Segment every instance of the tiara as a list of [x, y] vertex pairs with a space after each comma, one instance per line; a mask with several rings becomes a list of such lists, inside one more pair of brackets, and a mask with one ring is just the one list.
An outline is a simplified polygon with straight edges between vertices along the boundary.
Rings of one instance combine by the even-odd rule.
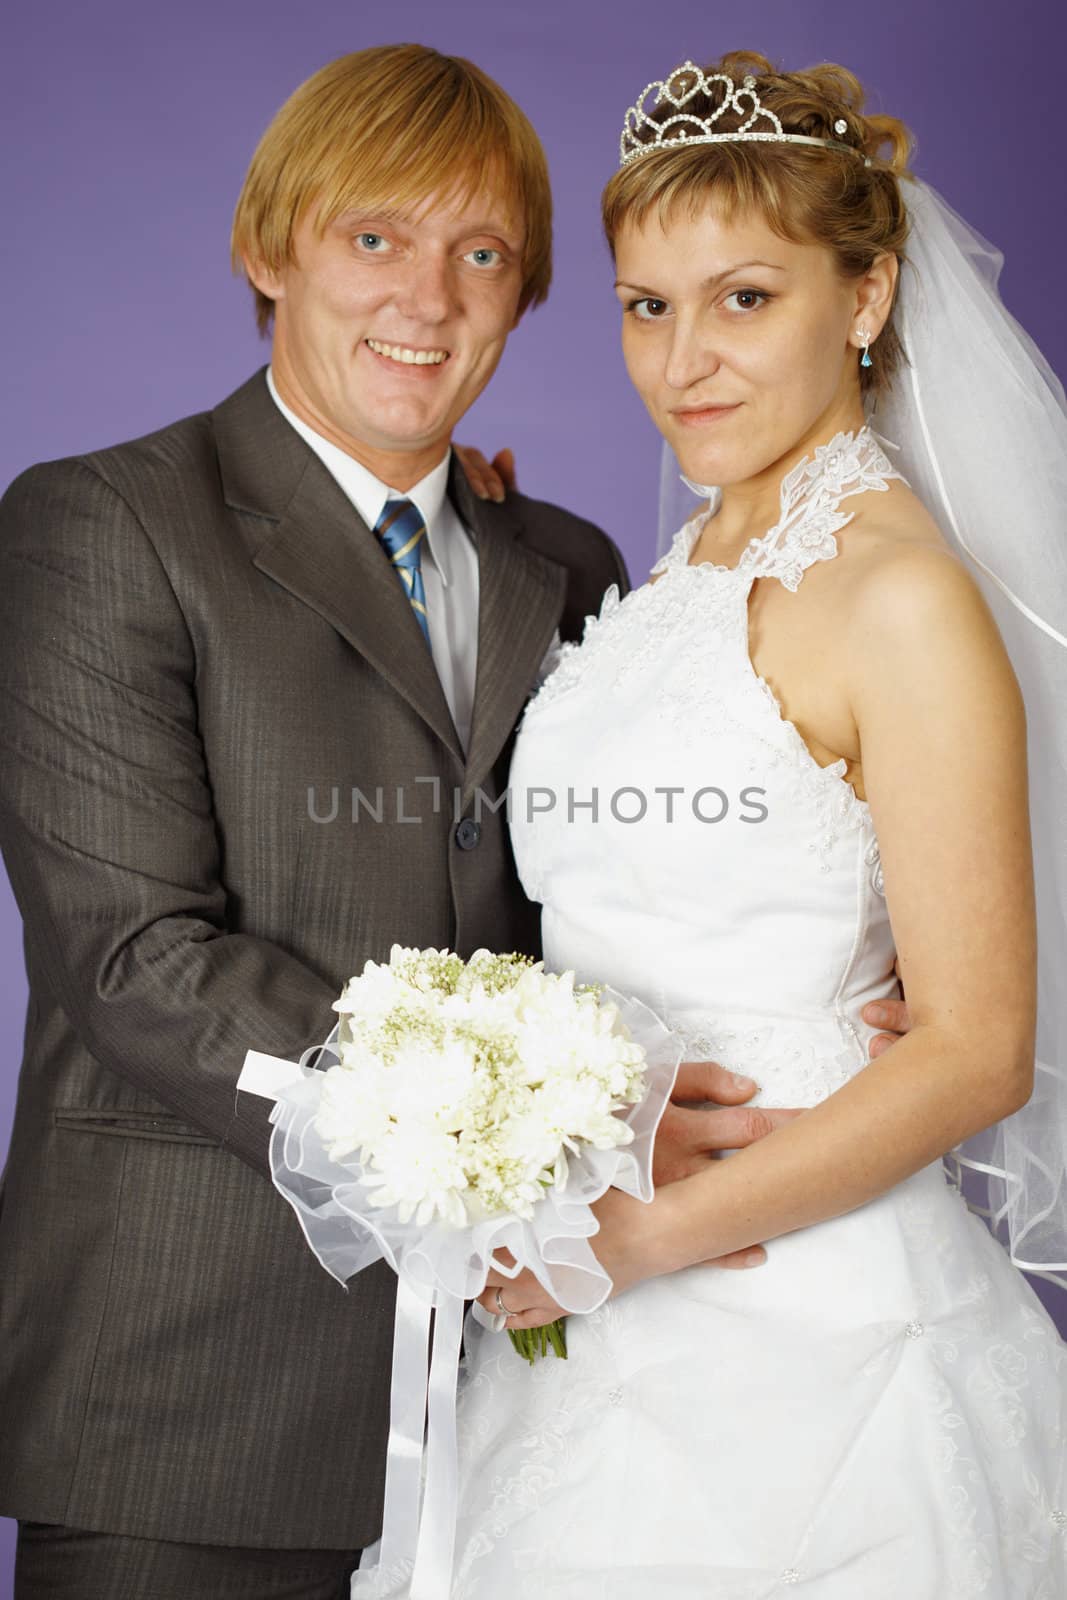
[[[872, 166], [871, 159], [843, 140], [785, 133], [778, 117], [761, 103], [756, 88], [756, 79], [749, 74], [739, 85], [729, 76], [718, 73], [707, 76], [693, 61], [687, 60], [666, 78], [649, 84], [627, 112], [620, 140], [620, 167], [660, 149], [673, 149], [679, 145], [745, 141], [789, 142], [842, 150], [863, 158], [865, 166]], [[684, 109], [701, 90], [710, 97], [712, 84], [723, 84], [725, 94], [721, 104], [706, 119]], [[727, 110], [733, 110], [743, 119], [741, 127], [732, 132], [715, 132], [714, 125]], [[665, 105], [674, 106], [676, 114], [655, 122], [645, 107], [654, 90], [653, 110]], [[834, 133], [843, 134], [849, 129], [845, 118], [834, 122]], [[771, 125], [758, 129], [752, 126], [763, 119]], [[682, 130], [672, 137], [664, 137], [672, 127]], [[652, 138], [639, 137], [646, 130], [651, 130]]]

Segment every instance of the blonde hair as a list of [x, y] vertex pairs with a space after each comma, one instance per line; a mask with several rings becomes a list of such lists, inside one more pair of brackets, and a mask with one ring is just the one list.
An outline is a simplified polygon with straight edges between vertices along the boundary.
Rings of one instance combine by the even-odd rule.
[[[757, 141], [684, 146], [637, 158], [608, 181], [602, 200], [603, 225], [612, 251], [619, 230], [626, 221], [640, 225], [655, 207], [664, 223], [681, 206], [694, 215], [713, 198], [727, 220], [754, 209], [778, 235], [794, 242], [817, 242], [831, 249], [842, 277], [857, 277], [868, 271], [878, 255], [892, 253], [903, 267], [909, 223], [898, 179], [906, 177], [913, 140], [905, 124], [889, 115], [863, 115], [865, 92], [857, 77], [841, 65], [821, 64], [802, 72], [782, 73], [762, 54], [732, 51], [704, 69], [705, 74], [722, 73], [737, 81], [752, 73], [760, 101], [778, 116], [784, 131], [841, 140], [871, 159], [871, 166], [849, 151]], [[873, 367], [859, 369], [862, 392], [884, 393], [907, 356], [894, 327], [893, 309], [876, 343]], [[702, 91], [686, 102], [686, 112], [706, 119], [720, 102]], [[715, 131], [730, 132], [743, 120], [733, 110], [718, 118]], [[652, 115], [661, 119], [675, 110], [669, 105]], [[848, 130], [837, 133], [833, 125], [843, 119]]]
[[[415, 206], [442, 190], [442, 174], [447, 176], [442, 195], [464, 204], [492, 182], [506, 199], [512, 224], [524, 226], [520, 311], [546, 300], [551, 278], [552, 205], [547, 163], [540, 141], [525, 114], [503, 90], [471, 62], [414, 43], [373, 48], [339, 57], [304, 82], [277, 112], [256, 148], [237, 203], [231, 237], [231, 258], [235, 272], [246, 276], [244, 258], [276, 272], [294, 260], [293, 231], [312, 203], [318, 206], [316, 226], [320, 236], [334, 219], [352, 206], [370, 209]], [[269, 331], [274, 302], [253, 285], [259, 331]]]

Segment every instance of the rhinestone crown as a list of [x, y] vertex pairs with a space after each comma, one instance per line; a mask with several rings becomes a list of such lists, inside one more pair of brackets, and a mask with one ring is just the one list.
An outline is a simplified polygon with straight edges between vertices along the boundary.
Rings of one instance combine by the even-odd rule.
[[[759, 101], [755, 76], [746, 76], [739, 85], [728, 75], [715, 73], [707, 76], [692, 60], [687, 60], [666, 78], [647, 85], [635, 104], [627, 110], [620, 141], [620, 167], [661, 149], [672, 149], [679, 145], [742, 141], [789, 142], [841, 150], [862, 158], [867, 167], [873, 163], [855, 146], [840, 140], [784, 132], [779, 118]], [[701, 92], [712, 99], [712, 85], [723, 85], [723, 100], [706, 119], [685, 108]], [[742, 118], [742, 126], [731, 132], [715, 131], [715, 124], [730, 109]], [[676, 114], [654, 121], [650, 112], [673, 105]], [[837, 133], [847, 132], [848, 123], [839, 117], [833, 125]], [[648, 108], [649, 95], [656, 95]]]

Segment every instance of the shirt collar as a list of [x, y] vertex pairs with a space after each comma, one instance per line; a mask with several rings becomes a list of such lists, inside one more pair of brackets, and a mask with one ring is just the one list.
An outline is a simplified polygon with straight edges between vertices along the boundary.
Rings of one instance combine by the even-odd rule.
[[280, 398], [274, 382], [272, 368], [267, 366], [267, 385], [272, 397], [282, 414], [326, 466], [370, 530], [374, 529], [388, 500], [402, 498], [410, 500], [417, 508], [427, 529], [425, 554], [430, 556], [446, 588], [450, 580], [448, 543], [440, 515], [445, 502], [452, 450], [447, 450], [441, 461], [407, 492], [395, 490], [380, 480], [363, 465], [312, 428]]

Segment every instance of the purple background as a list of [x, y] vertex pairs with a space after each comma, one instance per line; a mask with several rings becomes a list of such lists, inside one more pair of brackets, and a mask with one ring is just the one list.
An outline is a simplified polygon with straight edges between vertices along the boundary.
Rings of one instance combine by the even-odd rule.
[[[847, 63], [868, 86], [870, 107], [902, 116], [918, 134], [917, 170], [1007, 254], [1004, 297], [1062, 376], [1067, 376], [1062, 145], [1046, 64], [1062, 60], [1067, 31], [1063, 0], [1003, 0], [981, 7], [972, 0], [899, 0], [881, 10], [849, 0], [768, 0], [741, 10], [690, 0], [593, 6], [588, 0], [545, 0], [526, 11], [498, 0], [398, 0], [376, 7], [325, 0], [188, 1], [165, 9], [134, 0], [97, 0], [89, 7], [39, 0], [8, 15], [0, 62], [0, 175], [6, 215], [2, 289], [7, 412], [0, 436], [0, 488], [29, 463], [114, 443], [216, 403], [267, 357], [255, 334], [249, 292], [229, 276], [227, 243], [233, 205], [255, 142], [276, 108], [299, 82], [335, 55], [373, 44], [412, 39], [475, 58], [521, 102], [546, 142], [557, 199], [556, 285], [549, 302], [514, 334], [500, 371], [460, 435], [489, 450], [514, 445], [523, 487], [594, 518], [618, 536], [636, 579], [647, 570], [653, 545], [659, 443], [628, 385], [617, 347], [617, 314], [598, 224], [598, 194], [614, 164], [622, 114], [644, 85], [690, 55], [703, 61], [729, 48], [752, 47], [793, 68], [828, 59]], [[26, 998], [19, 917], [0, 873], [0, 1150], [7, 1146]], [[8, 1594], [12, 1524], [0, 1522], [0, 1597]]]

